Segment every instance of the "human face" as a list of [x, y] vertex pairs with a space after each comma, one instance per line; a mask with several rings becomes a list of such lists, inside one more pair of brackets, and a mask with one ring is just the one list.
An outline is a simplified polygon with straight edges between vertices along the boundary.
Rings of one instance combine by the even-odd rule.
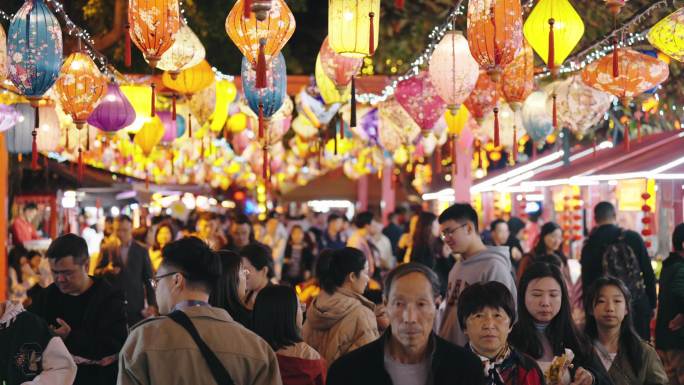
[[105, 236], [109, 236], [114, 233], [115, 229], [115, 226], [114, 221], [105, 221], [103, 232]]
[[248, 272], [246, 279], [246, 291], [254, 291], [259, 290], [267, 285], [268, 279], [267, 275], [268, 267], [264, 266], [261, 270], [257, 270], [255, 266], [246, 258], [242, 258], [242, 263], [244, 267]]
[[35, 256], [31, 258], [30, 263], [31, 267], [36, 271], [38, 271], [39, 268], [41, 263], [41, 256], [37, 255], [35, 255]]
[[303, 242], [304, 238], [304, 233], [302, 229], [298, 227], [296, 227], [292, 229], [292, 235], [291, 233], [293, 243], [297, 244], [301, 244]]
[[171, 230], [166, 226], [162, 226], [159, 230], [157, 234], [156, 240], [158, 244], [162, 247], [172, 241], [172, 235]]
[[25, 217], [28, 222], [32, 222], [35, 218], [37, 215], [38, 211], [35, 209], [31, 209], [24, 211], [24, 213]]
[[157, 272], [155, 277], [159, 277], [156, 281], [155, 295], [160, 314], [169, 314], [177, 302], [176, 298], [182, 287], [182, 276], [175, 268], [162, 264]]
[[487, 306], [472, 314], [466, 319], [465, 332], [469, 339], [470, 343], [478, 353], [490, 358], [494, 357], [506, 346], [508, 336], [511, 330], [511, 320], [507, 313], [501, 308], [494, 308]]
[[502, 222], [497, 224], [497, 225], [492, 233], [492, 237], [494, 241], [497, 246], [501, 246], [506, 244], [508, 240], [510, 234], [508, 226], [505, 222]]
[[363, 294], [364, 293], [370, 279], [369, 274], [369, 267], [368, 262], [366, 262], [363, 269], [357, 274], [351, 272], [347, 279], [350, 283], [353, 291], [359, 294]]
[[132, 238], [132, 223], [126, 220], [121, 221], [117, 221], [115, 226], [116, 230], [116, 234], [122, 244], [127, 244], [131, 242]]
[[266, 230], [268, 234], [272, 234], [272, 235], [276, 233], [278, 225], [278, 220], [274, 218], [270, 218], [266, 223]]
[[340, 218], [334, 220], [329, 223], [329, 227], [330, 231], [336, 234], [337, 233], [341, 230], [343, 223], [342, 219]]
[[531, 280], [525, 293], [525, 304], [526, 308], [532, 317], [538, 322], [543, 323], [550, 323], [560, 311], [562, 300], [562, 292], [559, 284], [553, 277], [544, 277]]
[[202, 238], [205, 239], [209, 238], [212, 230], [210, 221], [209, 221], [205, 219], [199, 219], [197, 222], [196, 227], [198, 235]]
[[235, 227], [234, 239], [235, 243], [238, 247], [243, 247], [249, 244], [251, 231], [251, 227], [250, 224], [236, 224]]
[[612, 285], [608, 285], [601, 288], [599, 295], [593, 307], [593, 314], [599, 328], [608, 329], [620, 328], [623, 321], [628, 312], [628, 310], [624, 295], [618, 287]]
[[562, 229], [556, 229], [556, 230], [544, 236], [544, 244], [548, 252], [553, 252], [559, 249], [562, 242]]
[[419, 353], [426, 349], [433, 326], [436, 313], [433, 291], [429, 281], [422, 273], [414, 272], [396, 279], [393, 283], [387, 301], [387, 311], [390, 321], [392, 333], [392, 338], [399, 342], [406, 352]]
[[466, 252], [471, 242], [470, 238], [471, 227], [469, 223], [460, 223], [453, 220], [448, 220], [440, 224], [440, 232], [443, 240], [454, 253], [461, 253]]
[[369, 235], [374, 236], [375, 236], [381, 232], [382, 230], [382, 225], [378, 222], [374, 220], [371, 224], [368, 231], [369, 231]]
[[69, 256], [58, 260], [54, 259], [49, 259], [49, 263], [55, 284], [63, 294], [74, 295], [79, 295], [86, 291], [89, 281], [88, 272], [89, 262], [87, 261], [83, 264], [79, 264], [75, 262], [73, 256]]
[[247, 279], [249, 275], [249, 270], [245, 268], [245, 266], [240, 262], [238, 273], [238, 296], [242, 301], [246, 297], [247, 287]]

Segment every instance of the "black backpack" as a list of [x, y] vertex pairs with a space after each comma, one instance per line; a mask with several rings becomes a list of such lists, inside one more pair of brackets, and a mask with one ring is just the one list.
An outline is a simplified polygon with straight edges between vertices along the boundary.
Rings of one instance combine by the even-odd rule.
[[617, 278], [623, 281], [630, 291], [633, 300], [641, 298], [645, 295], [645, 285], [640, 266], [636, 255], [634, 251], [627, 243], [625, 239], [625, 233], [621, 229], [621, 233], [615, 241], [607, 245], [602, 257], [603, 274], [609, 276]]

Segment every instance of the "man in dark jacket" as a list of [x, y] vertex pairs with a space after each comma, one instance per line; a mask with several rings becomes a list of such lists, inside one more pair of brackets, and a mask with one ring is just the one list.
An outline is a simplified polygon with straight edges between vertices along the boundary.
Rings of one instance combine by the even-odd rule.
[[336, 360], [329, 369], [327, 385], [365, 384], [376, 385], [431, 384], [435, 385], [446, 384], [454, 385], [465, 384], [480, 385], [485, 383], [480, 359], [462, 348], [458, 347], [435, 335], [432, 330], [436, 313], [435, 300], [439, 294], [439, 279], [433, 271], [424, 265], [416, 263], [407, 263], [399, 266], [390, 272], [386, 278], [383, 295], [391, 325], [379, 339]]
[[387, 217], [388, 225], [384, 228], [382, 232], [389, 239], [392, 246], [392, 251], [397, 260], [404, 257], [399, 255], [399, 248], [398, 244], [401, 237], [405, 232], [404, 224], [405, 220], [406, 213], [406, 209], [402, 207], [398, 207]]
[[684, 222], [675, 228], [672, 238], [674, 252], [664, 261], [660, 277], [659, 303], [655, 334], [655, 340], [656, 348], [666, 370], [671, 384], [676, 385], [684, 385]]
[[46, 252], [55, 282], [44, 290], [28, 310], [41, 317], [49, 324], [53, 334], [62, 338], [78, 367], [78, 371], [74, 385], [112, 385], [116, 383], [117, 375], [117, 355], [124, 343], [127, 335], [125, 307], [122, 294], [114, 289], [104, 280], [88, 276], [89, 258], [85, 239], [73, 234], [68, 234], [54, 240]]
[[634, 253], [640, 267], [644, 283], [646, 295], [639, 298], [634, 298], [632, 303], [634, 327], [640, 336], [646, 341], [650, 341], [650, 321], [654, 314], [657, 300], [656, 296], [655, 277], [648, 252], [640, 235], [633, 231], [622, 229], [616, 225], [616, 212], [614, 206], [608, 202], [600, 202], [594, 209], [594, 218], [597, 225], [590, 234], [582, 250], [581, 264], [582, 268], [582, 282], [583, 292], [588, 292], [592, 284], [600, 277], [604, 275], [603, 266], [603, 256], [608, 246], [616, 242], [622, 234], [626, 244]]
[[[152, 267], [147, 249], [133, 239], [132, 232], [132, 221], [130, 217], [123, 215], [115, 221], [115, 230], [117, 239], [104, 248], [95, 273], [107, 277], [111, 284], [125, 294], [128, 325], [132, 326], [144, 318], [157, 314], [155, 295], [148, 281], [152, 278]], [[144, 305], [147, 299], [147, 306]]]

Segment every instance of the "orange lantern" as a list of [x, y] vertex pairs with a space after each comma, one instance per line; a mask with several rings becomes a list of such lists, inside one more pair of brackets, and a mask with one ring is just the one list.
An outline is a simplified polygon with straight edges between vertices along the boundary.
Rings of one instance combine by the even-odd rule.
[[152, 68], [156, 68], [157, 63], [161, 57], [174, 43], [174, 35], [179, 31], [181, 24], [180, 12], [179, 5], [177, 0], [129, 0], [128, 16], [129, 32], [130, 37], [135, 44], [142, 52], [145, 58]]
[[244, 7], [251, 7], [251, 0], [238, 0], [228, 15], [225, 26], [228, 35], [242, 53], [257, 71], [255, 88], [266, 88], [266, 71], [267, 65], [281, 50], [293, 34], [296, 24], [294, 16], [284, 0], [273, 0], [270, 10], [264, 20], [259, 20], [256, 14], [250, 12], [248, 18]]
[[[522, 107], [522, 104], [526, 99], [534, 90], [535, 86], [534, 77], [534, 54], [531, 46], [523, 38], [523, 45], [512, 63], [505, 67], [502, 77], [501, 87], [503, 95], [513, 111], [514, 114], [518, 114]], [[517, 126], [513, 124], [513, 160], [517, 162], [517, 150], [516, 145], [518, 137]]]
[[[215, 75], [208, 61], [204, 60], [197, 65], [181, 71], [175, 78], [171, 72], [164, 72], [162, 78], [162, 82], [164, 86], [180, 94], [184, 95], [189, 99], [191, 95], [203, 90], [211, 85], [215, 79]], [[175, 120], [175, 113], [176, 97], [174, 93], [172, 100], [172, 109]], [[189, 123], [189, 128], [188, 132], [190, 137], [192, 137], [192, 132], [191, 123]], [[189, 117], [187, 122], [191, 122], [191, 117]]]
[[522, 44], [523, 38], [523, 32], [522, 9], [520, 0], [472, 0], [468, 2], [467, 25], [467, 34], [470, 50], [474, 59], [478, 62], [481, 68], [488, 72], [492, 79], [497, 83], [504, 67], [513, 61], [515, 56]]

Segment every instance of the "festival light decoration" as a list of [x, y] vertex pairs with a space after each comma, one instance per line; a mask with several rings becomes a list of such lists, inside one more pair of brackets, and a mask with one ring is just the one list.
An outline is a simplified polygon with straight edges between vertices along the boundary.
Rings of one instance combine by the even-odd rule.
[[522, 123], [533, 143], [533, 152], [536, 153], [536, 144], [542, 141], [553, 132], [554, 129], [550, 111], [547, 107], [548, 95], [542, 91], [536, 91], [531, 94], [524, 103], [522, 109]]
[[6, 79], [8, 72], [8, 67], [7, 44], [7, 37], [4, 28], [0, 24], [0, 83]]
[[558, 81], [551, 84], [547, 87], [547, 92], [554, 91], [557, 97], [558, 126], [567, 128], [575, 134], [581, 137], [587, 134], [588, 130], [598, 123], [604, 116], [612, 104], [614, 97], [609, 94], [588, 86], [582, 82], [580, 74], [576, 74], [564, 80]]
[[14, 126], [5, 131], [6, 146], [9, 153], [18, 155], [18, 158], [21, 163], [23, 153], [24, 154], [31, 153], [33, 148], [32, 134], [32, 130], [35, 129], [35, 112], [38, 111], [38, 107], [33, 107], [29, 104], [25, 103], [19, 103], [14, 106], [15, 110], [20, 116]]
[[464, 104], [470, 113], [478, 122], [478, 124], [481, 123], [484, 116], [493, 110], [496, 104], [497, 87], [496, 83], [492, 81], [485, 71], [481, 70], [475, 88], [465, 101]]
[[479, 76], [479, 65], [471, 56], [467, 41], [460, 31], [450, 31], [436, 46], [429, 63], [429, 74], [436, 91], [446, 103], [452, 115], [456, 115], [460, 106], [467, 98], [475, 87]]
[[650, 43], [655, 47], [670, 57], [681, 62], [684, 62], [684, 8], [680, 8], [660, 21], [650, 29], [647, 36]]
[[446, 107], [444, 102], [437, 92], [430, 79], [428, 71], [424, 71], [416, 76], [399, 83], [397, 87], [395, 97], [397, 101], [406, 111], [418, 125], [424, 135], [429, 133], [443, 114]]
[[132, 105], [116, 83], [110, 82], [107, 87], [107, 92], [100, 102], [87, 119], [87, 123], [107, 133], [112, 133], [122, 129], [132, 124], [136, 118], [136, 113]]
[[395, 100], [395, 99], [391, 99], [378, 105], [380, 118], [379, 133], [379, 142], [384, 149], [391, 152], [394, 151], [403, 145], [407, 145], [413, 142], [420, 133], [420, 128], [402, 106]]
[[229, 106], [235, 99], [237, 95], [237, 89], [234, 83], [227, 80], [223, 79], [216, 82], [216, 99], [215, 108], [210, 119], [211, 120], [210, 127], [211, 131], [216, 132], [220, 132], [224, 127], [228, 119], [229, 111]]
[[140, 50], [143, 54], [145, 59], [152, 68], [156, 68], [164, 53], [173, 46], [175, 37], [181, 27], [180, 8], [177, 0], [129, 0], [128, 11], [128, 21], [130, 30], [128, 34], [133, 42]]
[[374, 55], [378, 45], [379, 40], [380, 0], [328, 0], [328, 41], [333, 50], [341, 55], [360, 58]]
[[196, 66], [205, 59], [206, 52], [202, 43], [190, 27], [182, 23], [178, 31], [174, 36], [174, 43], [167, 51], [162, 54], [160, 59], [156, 66], [160, 70], [168, 72], [174, 80], [181, 71]]
[[354, 75], [358, 72], [363, 64], [363, 58], [359, 57], [350, 57], [339, 54], [334, 51], [329, 44], [328, 38], [326, 37], [323, 42], [319, 54], [320, 62], [324, 72], [327, 77], [332, 80], [340, 92], [343, 92], [350, 84]]
[[89, 56], [81, 52], [75, 52], [67, 57], [62, 67], [61, 74], [56, 83], [56, 90], [59, 97], [61, 106], [63, 111], [71, 116], [74, 123], [80, 131], [86, 123], [88, 118], [104, 95], [107, 89], [107, 81]]
[[57, 151], [60, 145], [60, 141], [62, 134], [59, 118], [54, 105], [48, 105], [39, 107], [39, 117], [40, 121], [39, 134], [37, 137], [37, 147], [39, 152], [46, 153]]

